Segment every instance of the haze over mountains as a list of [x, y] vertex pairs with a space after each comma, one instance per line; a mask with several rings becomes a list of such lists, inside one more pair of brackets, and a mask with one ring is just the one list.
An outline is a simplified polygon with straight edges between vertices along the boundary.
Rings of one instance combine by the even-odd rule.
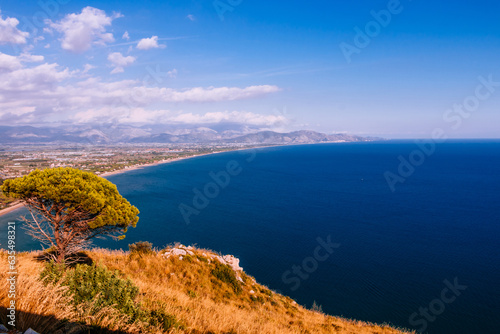
[[303, 130], [286, 133], [282, 133], [271, 131], [262, 131], [245, 127], [224, 126], [210, 127], [203, 126], [183, 127], [168, 125], [146, 125], [142, 126], [120, 125], [102, 125], [88, 126], [71, 125], [55, 127], [13, 126], [0, 126], [0, 144], [49, 144], [53, 143], [104, 144], [122, 144], [161, 143], [198, 144], [221, 143], [270, 144], [318, 143], [323, 142], [354, 141], [365, 141], [374, 139], [346, 134], [327, 134], [311, 131]]

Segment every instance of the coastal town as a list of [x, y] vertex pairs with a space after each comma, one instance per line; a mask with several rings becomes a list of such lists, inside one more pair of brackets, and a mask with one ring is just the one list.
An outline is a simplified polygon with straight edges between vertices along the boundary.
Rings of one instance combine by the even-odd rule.
[[[256, 145], [232, 144], [217, 145], [189, 144], [151, 144], [149, 145], [96, 146], [60, 145], [35, 145], [5, 146], [0, 149], [0, 184], [6, 179], [20, 177], [28, 174], [35, 169], [40, 169], [60, 167], [70, 167], [92, 172], [98, 175], [104, 176], [113, 173], [130, 170], [144, 166], [167, 162], [200, 155], [254, 147]], [[0, 210], [16, 204], [15, 200], [5, 197], [0, 191]]]

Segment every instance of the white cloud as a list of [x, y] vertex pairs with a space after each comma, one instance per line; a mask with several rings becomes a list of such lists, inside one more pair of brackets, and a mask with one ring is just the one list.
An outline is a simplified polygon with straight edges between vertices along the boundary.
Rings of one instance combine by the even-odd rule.
[[264, 128], [278, 127], [290, 123], [289, 119], [282, 115], [267, 115], [244, 111], [235, 111], [209, 112], [202, 114], [196, 114], [189, 112], [175, 112], [168, 110], [149, 110], [141, 107], [129, 108], [123, 106], [119, 107], [111, 107], [106, 106], [98, 108], [92, 108], [76, 113], [72, 120], [79, 123], [92, 123], [103, 122], [145, 124], [149, 123], [162, 124], [188, 124], [190, 125], [230, 123], [239, 124]]
[[[28, 68], [24, 67], [20, 68], [16, 68], [6, 73], [2, 73], [0, 76], [0, 94], [5, 100], [8, 91], [9, 94], [30, 91], [41, 97], [48, 92], [43, 90], [48, 90], [57, 89], [57, 83], [72, 76], [67, 68], [61, 71], [58, 69], [58, 65], [54, 63], [52, 64], [45, 63], [37, 66]], [[30, 103], [30, 101], [25, 102]]]
[[113, 74], [118, 73], [124, 72], [124, 67], [126, 67], [130, 65], [135, 62], [136, 58], [132, 56], [124, 56], [119, 52], [115, 52], [108, 55], [108, 60], [113, 64], [111, 65], [115, 67], [114, 68], [111, 73]]
[[158, 42], [158, 36], [153, 36], [150, 38], [144, 38], [139, 41], [136, 47], [141, 50], [147, 50], [155, 48], [164, 48], [167, 46], [163, 45], [159, 45]]
[[155, 95], [160, 96], [163, 100], [171, 102], [212, 102], [229, 101], [250, 98], [276, 92], [280, 90], [277, 86], [265, 85], [260, 85], [258, 86], [251, 86], [243, 88], [235, 87], [210, 87], [206, 88], [200, 87], [191, 88], [186, 90], [180, 91], [167, 88], [151, 88], [151, 94], [154, 90]]
[[61, 48], [77, 53], [81, 53], [91, 48], [92, 44], [103, 45], [114, 41], [113, 35], [106, 32], [106, 27], [111, 25], [113, 19], [121, 17], [120, 13], [112, 16], [107, 16], [103, 10], [91, 7], [85, 7], [80, 14], [67, 14], [61, 21], [54, 23], [49, 20], [46, 20], [50, 27], [62, 33]]
[[[168, 103], [201, 103], [229, 101], [258, 97], [279, 91], [279, 87], [267, 85], [241, 87], [202, 87], [188, 88], [181, 90], [163, 87], [147, 87], [139, 80], [102, 80], [98, 77], [90, 76], [89, 71], [95, 67], [87, 63], [82, 69], [71, 71], [67, 68], [63, 68], [56, 63], [43, 63], [45, 57], [26, 53], [16, 56], [0, 53], [0, 124], [24, 124], [32, 122], [38, 123], [73, 119], [84, 123], [101, 119], [119, 122], [201, 122], [206, 123], [239, 121], [266, 125], [280, 122], [282, 116], [265, 116], [243, 112], [208, 113], [201, 115], [189, 113], [173, 113], [162, 109]], [[118, 69], [133, 63], [132, 58], [124, 56], [120, 53], [111, 53], [108, 60]], [[168, 74], [173, 77], [177, 71], [172, 69]]]
[[21, 61], [17, 57], [9, 55], [2, 53], [0, 53], [0, 70], [7, 70], [11, 71], [22, 67]]
[[194, 15], [190, 14], [186, 16], [188, 17], [187, 18], [191, 21], [195, 21], [196, 19]]
[[243, 111], [225, 111], [223, 112], [208, 112], [204, 114], [183, 113], [167, 118], [166, 121], [171, 122], [187, 124], [205, 124], [228, 123], [237, 123], [265, 127], [280, 125], [289, 121], [284, 115], [266, 115]]
[[44, 56], [38, 55], [33, 55], [24, 53], [20, 55], [19, 58], [22, 62], [40, 62], [44, 61]]
[[4, 70], [13, 71], [22, 68], [22, 62], [40, 62], [44, 60], [43, 56], [24, 54], [24, 53], [19, 56], [13, 56], [5, 54], [0, 52], [0, 70]]
[[122, 35], [122, 39], [129, 40], [130, 38], [128, 31], [124, 31], [126, 32]]
[[96, 67], [90, 64], [86, 64], [85, 63], [84, 68], [82, 72], [84, 74], [88, 73], [89, 71], [95, 68], [96, 68]]
[[15, 18], [8, 17], [4, 20], [0, 13], [0, 44], [4, 44], [8, 43], [15, 44], [26, 44], [26, 38], [29, 37], [29, 33], [21, 31], [17, 28], [19, 21]]

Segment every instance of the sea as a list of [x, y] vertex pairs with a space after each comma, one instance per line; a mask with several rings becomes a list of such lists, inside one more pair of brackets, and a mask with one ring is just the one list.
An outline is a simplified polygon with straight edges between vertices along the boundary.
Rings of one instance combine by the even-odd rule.
[[[289, 296], [309, 308], [315, 303], [327, 314], [407, 328], [420, 332], [442, 334], [500, 333], [500, 141], [456, 140], [442, 143], [413, 141], [395, 141], [284, 146], [236, 151], [197, 157], [109, 176], [109, 180], [116, 184], [121, 194], [140, 210], [140, 220], [123, 241], [96, 241], [99, 247], [127, 249], [130, 242], [151, 241], [157, 249], [178, 242], [236, 256], [247, 273], [273, 290]], [[17, 250], [40, 249], [38, 245], [18, 229]], [[23, 211], [19, 210], [0, 217], [1, 238], [6, 239], [7, 221], [18, 221]], [[3, 248], [7, 240], [0, 240]]]

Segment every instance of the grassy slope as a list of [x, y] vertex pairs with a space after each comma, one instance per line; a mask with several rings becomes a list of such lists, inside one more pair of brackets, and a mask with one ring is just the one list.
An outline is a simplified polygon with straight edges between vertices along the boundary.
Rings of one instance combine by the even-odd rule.
[[[87, 252], [92, 260], [105, 266], [109, 269], [118, 270], [123, 276], [131, 279], [140, 289], [138, 300], [145, 309], [160, 309], [174, 316], [182, 325], [170, 331], [176, 333], [334, 333], [405, 333], [388, 326], [381, 326], [369, 323], [329, 316], [303, 308], [291, 299], [275, 293], [255, 282], [252, 277], [242, 274], [244, 282], [242, 291], [238, 295], [231, 286], [215, 278], [212, 274], [215, 264], [202, 255], [211, 251], [197, 249], [194, 256], [188, 256], [181, 260], [174, 258], [165, 259], [157, 253], [141, 256], [131, 255], [126, 252], [99, 249]], [[120, 329], [124, 333], [136, 333], [140, 332], [163, 333], [163, 331], [150, 329], [140, 331], [140, 326], [125, 326], [118, 316], [109, 311], [96, 315], [85, 314], [86, 310], [74, 311], [67, 307], [68, 301], [64, 296], [60, 287], [45, 287], [37, 280], [43, 265], [34, 260], [34, 253], [23, 253], [18, 256], [19, 273], [17, 302], [19, 311], [25, 311], [18, 319], [18, 328], [23, 329], [30, 327], [41, 332], [52, 332], [49, 328], [57, 323], [54, 319], [67, 319], [97, 325], [103, 328]], [[7, 291], [6, 282], [6, 254], [2, 251], [0, 269], [0, 291]], [[6, 307], [8, 302], [7, 296], [0, 293], [0, 307]], [[1, 321], [5, 322], [3, 315]]]

